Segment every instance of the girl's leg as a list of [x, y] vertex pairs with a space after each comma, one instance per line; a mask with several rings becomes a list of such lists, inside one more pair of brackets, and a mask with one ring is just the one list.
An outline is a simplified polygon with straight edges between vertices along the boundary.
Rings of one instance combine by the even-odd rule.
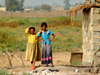
[[34, 66], [35, 64], [36, 63], [32, 61], [31, 65]]
[[33, 69], [34, 71], [35, 67], [35, 62], [31, 61], [31, 66], [32, 64], [31, 69]]
[[49, 58], [48, 64], [49, 63], [50, 63], [50, 67], [55, 67], [53, 66], [52, 55], [52, 51], [51, 44], [49, 45], [47, 45], [47, 54]]
[[41, 57], [42, 57], [41, 64], [45, 64], [45, 66], [47, 66], [46, 57], [46, 44], [42, 44], [42, 49], [41, 47], [42, 51], [41, 49], [42, 52]]

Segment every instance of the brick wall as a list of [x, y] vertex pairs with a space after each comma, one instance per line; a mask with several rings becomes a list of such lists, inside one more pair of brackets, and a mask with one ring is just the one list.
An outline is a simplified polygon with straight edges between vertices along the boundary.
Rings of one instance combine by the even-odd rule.
[[[11, 12], [13, 13], [9, 12], [0, 12], [0, 17], [31, 17], [29, 18], [36, 17], [52, 17], [65, 16], [70, 16], [70, 12], [69, 14], [67, 10], [56, 10], [58, 11], [44, 12], [46, 11], [42, 12]], [[78, 15], [78, 16], [82, 16], [81, 11]]]
[[83, 11], [83, 19], [82, 26], [83, 40], [83, 46], [82, 44], [83, 50], [83, 64], [86, 65], [92, 65], [93, 61], [93, 59], [94, 53], [100, 49], [100, 8], [99, 8], [93, 7], [95, 8], [87, 9], [89, 10], [85, 9]]

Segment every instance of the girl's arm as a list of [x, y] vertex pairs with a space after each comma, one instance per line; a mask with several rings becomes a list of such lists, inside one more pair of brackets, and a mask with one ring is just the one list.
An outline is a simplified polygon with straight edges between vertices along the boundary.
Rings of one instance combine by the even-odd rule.
[[52, 41], [55, 37], [55, 35], [53, 34], [51, 35], [53, 36], [52, 39], [47, 39], [50, 41]]
[[29, 32], [29, 28], [30, 27], [26, 28], [25, 32], [28, 36]]
[[41, 31], [37, 33], [36, 38], [38, 41], [43, 42], [45, 40], [41, 40], [38, 38], [42, 36], [41, 35], [42, 31], [40, 30]]
[[38, 36], [36, 36], [36, 39], [41, 42], [45, 41], [43, 40], [45, 39], [41, 40], [40, 40]]

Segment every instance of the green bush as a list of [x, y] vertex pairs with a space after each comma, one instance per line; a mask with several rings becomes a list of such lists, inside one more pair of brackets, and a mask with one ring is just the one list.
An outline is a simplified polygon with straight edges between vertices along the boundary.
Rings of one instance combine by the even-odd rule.
[[30, 73], [25, 73], [22, 75], [30, 75]]
[[82, 63], [80, 62], [75, 61], [71, 64], [76, 65], [82, 65]]
[[8, 48], [12, 47], [14, 42], [15, 42], [16, 38], [14, 35], [10, 35], [9, 32], [9, 31], [2, 30], [4, 31], [0, 31], [0, 50], [4, 52], [5, 50], [4, 51], [4, 46], [5, 44], [7, 48]]
[[10, 74], [6, 74], [8, 73], [2, 69], [0, 69], [0, 75], [8, 75]]
[[21, 20], [19, 22], [20, 25], [24, 25], [25, 23], [25, 21]]

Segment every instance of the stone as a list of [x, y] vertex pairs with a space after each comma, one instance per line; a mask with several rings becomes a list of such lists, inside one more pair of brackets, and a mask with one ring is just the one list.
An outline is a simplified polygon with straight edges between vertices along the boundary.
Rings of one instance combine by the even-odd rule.
[[87, 37], [85, 36], [87, 36], [87, 32], [84, 31], [83, 34], [83, 36]]
[[41, 72], [43, 73], [41, 74], [45, 75], [49, 73], [50, 73], [52, 72], [48, 69], [45, 70]]
[[100, 14], [93, 14], [92, 17], [92, 19], [100, 19]]
[[99, 14], [99, 8], [93, 8], [93, 14]]
[[39, 71], [35, 70], [30, 71], [33, 73], [37, 73]]
[[80, 71], [76, 68], [75, 72], [79, 72]]
[[96, 26], [94, 26], [93, 29], [94, 32], [100, 32], [100, 27]]
[[93, 25], [100, 25], [100, 19], [94, 19], [93, 21]]
[[4, 52], [3, 55], [6, 55]]
[[100, 46], [96, 44], [92, 44], [91, 46], [91, 50], [97, 50], [95, 51], [99, 50], [99, 48]]
[[14, 75], [16, 72], [13, 72]]
[[91, 69], [87, 69], [85, 70], [83, 71], [85, 72], [91, 72]]
[[93, 38], [93, 43], [96, 44], [100, 44], [100, 39], [98, 38]]
[[94, 38], [95, 36], [99, 37], [100, 36], [100, 32], [95, 32], [94, 30], [93, 34]]

